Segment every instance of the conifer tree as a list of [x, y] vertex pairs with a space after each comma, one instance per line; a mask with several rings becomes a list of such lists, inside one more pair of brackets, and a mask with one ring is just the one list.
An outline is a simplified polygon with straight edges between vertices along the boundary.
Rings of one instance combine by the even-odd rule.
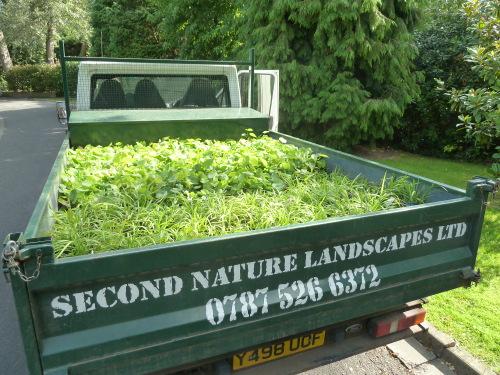
[[410, 33], [418, 14], [418, 2], [409, 0], [252, 0], [243, 7], [249, 44], [255, 46], [258, 66], [279, 68], [281, 77], [280, 94], [281, 119], [285, 126], [302, 136], [320, 138], [337, 147], [346, 148], [363, 141], [370, 141], [392, 137], [393, 131], [407, 106], [418, 94], [418, 86], [412, 68], [417, 51]]

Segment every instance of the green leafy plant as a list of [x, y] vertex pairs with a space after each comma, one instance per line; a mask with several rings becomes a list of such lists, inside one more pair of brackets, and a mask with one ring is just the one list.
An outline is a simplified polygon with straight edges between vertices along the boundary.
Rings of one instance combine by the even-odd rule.
[[288, 145], [284, 139], [276, 140], [266, 136], [258, 137], [250, 131], [240, 140], [226, 141], [165, 139], [157, 143], [98, 147], [90, 146], [68, 151], [67, 162], [59, 188], [59, 211], [54, 213], [55, 223], [52, 234], [57, 257], [79, 255], [116, 249], [136, 247], [306, 222], [351, 214], [360, 214], [425, 202], [426, 194], [417, 188], [416, 183], [403, 179], [384, 178], [380, 186], [371, 184], [361, 178], [350, 179], [338, 171], [326, 173], [324, 155], [314, 153], [309, 149]]
[[[61, 70], [60, 65], [38, 64], [32, 65], [18, 65], [11, 68], [5, 75], [5, 80], [9, 91], [23, 92], [52, 93], [58, 96], [63, 96]], [[76, 92], [76, 85], [78, 70], [78, 65], [74, 63], [67, 65], [67, 71], [70, 94], [75, 96]]]
[[407, 107], [401, 126], [397, 128], [394, 141], [397, 146], [407, 151], [430, 155], [456, 157], [467, 159], [484, 159], [484, 155], [478, 153], [473, 141], [464, 138], [462, 132], [457, 131], [458, 114], [450, 108], [449, 97], [445, 95], [443, 91], [436, 90], [436, 79], [442, 81], [446, 86], [461, 89], [481, 83], [481, 79], [467, 60], [468, 49], [478, 43], [474, 31], [470, 30], [466, 16], [463, 11], [462, 7], [465, 0], [436, 0], [426, 3], [423, 9], [423, 15], [420, 25], [413, 34], [419, 53], [415, 61], [415, 69], [422, 74], [422, 78], [419, 82], [420, 88], [420, 96]]
[[[462, 89], [453, 88], [446, 93], [450, 98], [451, 107], [459, 113], [459, 122], [457, 126], [465, 131], [465, 137], [473, 141], [477, 149], [489, 156], [495, 153], [495, 148], [500, 142], [500, 31], [500, 6], [497, 1], [487, 0], [470, 0], [464, 4], [464, 10], [479, 40], [479, 45], [469, 49], [467, 59], [472, 64], [472, 68], [481, 78], [483, 83], [479, 86]], [[499, 167], [497, 161], [499, 157], [493, 156], [492, 172], [498, 176]], [[441, 90], [445, 89], [441, 82]]]

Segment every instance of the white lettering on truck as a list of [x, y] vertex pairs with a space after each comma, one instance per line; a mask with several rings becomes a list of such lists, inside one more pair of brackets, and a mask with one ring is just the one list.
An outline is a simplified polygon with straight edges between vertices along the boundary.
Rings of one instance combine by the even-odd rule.
[[[467, 224], [462, 222], [367, 239], [362, 242], [353, 242], [323, 248], [319, 250], [309, 250], [224, 266], [214, 269], [207, 269], [195, 271], [182, 277], [191, 280], [186, 282], [186, 292], [194, 293], [237, 283], [271, 277], [293, 272], [299, 269], [312, 269], [359, 258], [377, 256], [381, 254], [403, 251], [410, 248], [428, 244], [434, 241], [444, 241], [463, 237], [467, 230]], [[218, 298], [209, 298], [205, 305], [205, 313], [207, 321], [214, 326], [226, 321], [234, 321], [268, 313], [273, 302], [276, 308], [283, 310], [302, 305], [317, 302], [328, 296], [335, 298], [373, 288], [378, 287], [381, 281], [376, 265], [371, 264], [336, 272], [337, 267], [331, 270], [329, 275], [321, 281], [316, 275], [304, 280], [298, 280], [269, 287], [235, 293]], [[95, 290], [86, 290], [55, 296], [51, 301], [51, 311], [54, 318], [66, 317], [72, 314], [80, 314], [166, 298], [177, 295], [184, 290], [185, 280], [178, 276], [172, 276], [134, 282], [129, 281], [119, 285], [108, 285]]]
[[130, 304], [172, 296], [180, 293], [183, 287], [183, 280], [177, 276], [170, 276], [159, 279], [141, 281], [137, 283], [126, 283], [117, 287], [115, 286], [107, 286], [100, 289], [95, 292], [91, 290], [58, 296], [52, 299], [51, 304], [53, 317], [56, 318], [67, 316], [72, 313], [80, 314], [98, 309], [107, 309], [112, 308], [121, 304], [124, 305]]

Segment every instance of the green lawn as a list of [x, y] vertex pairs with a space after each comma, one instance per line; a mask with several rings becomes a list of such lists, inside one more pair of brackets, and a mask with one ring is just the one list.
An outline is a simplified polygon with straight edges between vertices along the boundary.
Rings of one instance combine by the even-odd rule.
[[[495, 371], [500, 372], [500, 212], [500, 197], [487, 210], [483, 228], [477, 266], [481, 270], [482, 280], [478, 285], [467, 289], [461, 288], [437, 295], [430, 298], [430, 302], [427, 306], [428, 318], [437, 328], [452, 335], [462, 346], [491, 365]], [[389, 156], [382, 156], [376, 159], [379, 162], [439, 181], [465, 189], [466, 181], [476, 175], [487, 176], [487, 167], [482, 165], [419, 156], [407, 153], [398, 152]]]

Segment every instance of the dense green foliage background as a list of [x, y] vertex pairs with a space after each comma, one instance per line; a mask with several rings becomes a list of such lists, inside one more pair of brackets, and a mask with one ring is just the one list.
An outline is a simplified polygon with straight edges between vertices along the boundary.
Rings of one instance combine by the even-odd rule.
[[307, 2], [256, 0], [249, 3], [243, 10], [247, 19], [246, 32], [250, 37], [249, 44], [256, 47], [259, 65], [280, 69], [283, 84], [280, 88], [280, 106], [283, 123], [287, 129], [303, 137], [319, 139], [337, 147], [346, 148], [361, 142], [390, 138], [407, 105], [416, 97], [419, 91], [412, 61], [416, 57], [417, 51], [410, 33], [418, 14], [417, 3], [412, 1], [389, 0], [384, 2], [374, 1], [311, 1]]
[[[464, 5], [464, 10], [474, 32], [478, 39], [478, 44], [468, 51], [467, 58], [473, 69], [481, 77], [481, 83], [469, 86], [463, 89], [454, 87], [448, 88], [446, 95], [450, 96], [451, 108], [459, 113], [459, 121], [457, 125], [465, 134], [466, 140], [473, 142], [476, 151], [480, 157], [491, 157], [492, 161], [491, 171], [495, 177], [500, 177], [500, 27], [500, 2], [491, 0], [469, 0]], [[441, 89], [446, 90], [444, 82], [439, 82]]]
[[93, 28], [91, 55], [100, 56], [129, 57], [170, 58], [180, 57], [187, 59], [227, 59], [234, 56], [242, 45], [238, 40], [239, 34], [237, 23], [241, 16], [238, 0], [94, 0], [91, 6], [91, 24]]
[[228, 59], [234, 56], [243, 45], [239, 40], [240, 34], [238, 24], [241, 20], [241, 12], [238, 6], [238, 2], [234, 0], [154, 0], [162, 17], [160, 25], [160, 31], [164, 36], [164, 49], [171, 51], [172, 56], [178, 56], [189, 59]]
[[437, 79], [449, 86], [462, 88], [480, 81], [479, 76], [471, 68], [470, 64], [466, 61], [467, 49], [478, 41], [473, 32], [469, 29], [466, 17], [462, 10], [463, 0], [454, 1], [435, 1], [428, 5], [420, 27], [414, 34], [419, 53], [415, 61], [416, 70], [422, 73], [422, 79], [419, 83], [421, 91], [419, 98], [406, 109], [404, 118], [397, 130], [394, 140], [399, 147], [409, 151], [432, 155], [445, 156], [452, 154], [459, 155], [463, 157], [474, 157], [474, 148], [472, 143], [465, 140], [462, 133], [457, 131], [458, 115], [450, 109], [449, 97], [437, 89]]
[[[280, 69], [282, 83], [280, 89], [280, 126], [284, 131], [343, 149], [362, 143], [373, 145], [379, 143], [425, 154], [474, 160], [490, 160], [498, 137], [498, 73], [498, 42], [498, 3], [492, 0], [365, 0], [343, 1], [311, 0], [298, 2], [290, 0], [67, 0], [39, 0], [50, 8], [35, 6], [38, 0], [20, 0], [18, 15], [13, 0], [0, 0], [0, 20], [14, 19], [9, 25], [2, 27], [15, 64], [39, 63], [44, 60], [43, 36], [48, 34], [44, 28], [49, 20], [57, 30], [57, 37], [73, 40], [68, 46], [69, 53], [129, 57], [208, 59], [246, 58], [249, 48], [255, 47], [258, 67]], [[42, 83], [56, 78], [46, 66], [21, 68], [9, 77], [0, 78], [0, 88], [5, 89], [7, 79], [10, 89], [20, 90], [21, 85], [11, 83], [29, 81], [28, 77], [20, 78], [21, 72], [48, 72]], [[33, 82], [28, 90], [35, 91], [59, 84], [54, 81], [43, 85]], [[65, 15], [72, 5], [78, 17]]]
[[[495, 145], [500, 144], [500, 97], [499, 93], [500, 81], [500, 31], [500, 3], [492, 0], [437, 0], [426, 5], [422, 26], [414, 34], [419, 51], [419, 55], [416, 60], [416, 69], [423, 73], [423, 80], [420, 84], [421, 94], [418, 100], [407, 108], [403, 122], [396, 132], [396, 145], [409, 151], [439, 156], [444, 156], [472, 160], [488, 160], [500, 158], [500, 154], [495, 152]], [[500, 174], [500, 167], [498, 162], [491, 167], [494, 174]]]
[[162, 19], [161, 13], [151, 0], [94, 0], [91, 4], [91, 23], [93, 30], [91, 41], [91, 53], [95, 56], [128, 57], [139, 57], [162, 58], [171, 56], [170, 50], [164, 48], [164, 36], [160, 33], [159, 26]]

